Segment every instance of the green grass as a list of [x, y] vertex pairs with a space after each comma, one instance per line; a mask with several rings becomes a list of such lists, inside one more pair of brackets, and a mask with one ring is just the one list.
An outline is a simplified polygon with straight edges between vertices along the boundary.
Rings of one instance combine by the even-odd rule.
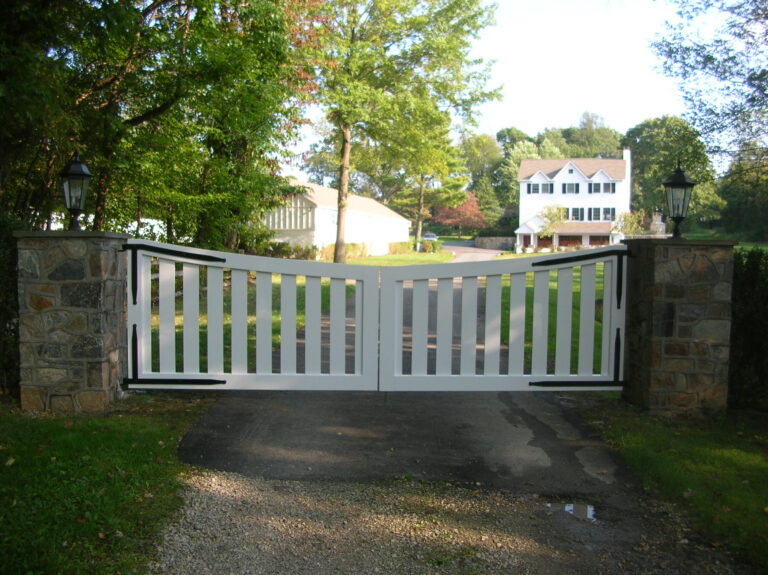
[[726, 544], [739, 551], [753, 563], [763, 568], [768, 568], [768, 418], [758, 413], [734, 412], [719, 420], [697, 420], [665, 421], [642, 414], [616, 401], [608, 401], [586, 410], [587, 419], [601, 429], [606, 440], [615, 447], [642, 478], [645, 485], [660, 495], [683, 506], [699, 528], [717, 542]]
[[453, 259], [453, 255], [448, 251], [433, 253], [418, 253], [402, 254], [382, 256], [374, 256], [351, 260], [347, 263], [358, 265], [375, 266], [404, 266], [428, 264], [443, 263], [449, 262]]
[[0, 571], [9, 574], [143, 573], [154, 552], [160, 531], [180, 508], [180, 477], [189, 470], [176, 460], [176, 448], [181, 435], [210, 402], [195, 395], [171, 401], [155, 395], [145, 395], [117, 403], [117, 411], [103, 417], [35, 415], [24, 414], [7, 406], [0, 406]]

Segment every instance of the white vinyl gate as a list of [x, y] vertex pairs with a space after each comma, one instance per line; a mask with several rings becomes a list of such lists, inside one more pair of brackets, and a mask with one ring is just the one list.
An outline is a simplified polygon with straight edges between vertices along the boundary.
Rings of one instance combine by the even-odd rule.
[[601, 248], [563, 254], [479, 262], [382, 268], [247, 256], [135, 240], [129, 242], [129, 376], [126, 383], [129, 388], [279, 390], [480, 391], [621, 389], [624, 339], [625, 246]]

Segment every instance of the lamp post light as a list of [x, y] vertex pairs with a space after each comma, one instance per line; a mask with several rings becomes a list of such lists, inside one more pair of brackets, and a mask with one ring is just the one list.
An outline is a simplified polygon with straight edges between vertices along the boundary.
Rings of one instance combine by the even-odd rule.
[[677, 239], [681, 238], [680, 223], [686, 218], [693, 187], [697, 184], [688, 177], [682, 169], [678, 160], [678, 166], [674, 173], [663, 183], [666, 193], [668, 211], [668, 215], [675, 224], [672, 239]]
[[66, 208], [70, 213], [69, 231], [78, 231], [81, 229], [78, 221], [79, 216], [85, 209], [89, 181], [92, 175], [84, 163], [80, 159], [76, 150], [67, 168], [61, 172], [63, 195]]

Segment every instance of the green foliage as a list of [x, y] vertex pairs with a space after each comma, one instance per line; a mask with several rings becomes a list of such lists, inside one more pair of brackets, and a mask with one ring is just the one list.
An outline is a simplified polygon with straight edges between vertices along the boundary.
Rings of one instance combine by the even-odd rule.
[[540, 237], [552, 237], [559, 226], [566, 221], [566, 208], [556, 205], [546, 206], [540, 213], [539, 216], [543, 221], [543, 225], [539, 233]]
[[305, 245], [296, 245], [285, 242], [269, 242], [254, 249], [249, 252], [255, 255], [278, 258], [306, 260], [316, 260], [318, 256], [318, 250], [315, 246]]
[[104, 417], [28, 415], [0, 406], [0, 561], [3, 573], [16, 574], [41, 573], [143, 573], [153, 554], [162, 528], [182, 505], [180, 476], [187, 470], [176, 459], [175, 451], [181, 435], [210, 402], [197, 399], [171, 401], [144, 396], [118, 405], [123, 411]]
[[641, 210], [636, 212], [624, 212], [619, 214], [613, 226], [614, 230], [627, 236], [638, 235], [644, 233], [645, 229], [644, 223], [646, 216], [645, 211]]
[[731, 413], [721, 420], [690, 420], [666, 421], [641, 414], [613, 401], [599, 408], [593, 408], [585, 415], [601, 427], [604, 437], [619, 450], [622, 456], [642, 478], [646, 486], [683, 507], [701, 528], [720, 543], [728, 544], [742, 553], [761, 569], [768, 568], [768, 513], [765, 508], [768, 500], [768, 483], [764, 480], [768, 472], [768, 429], [765, 416]]
[[734, 274], [732, 296], [732, 318], [729, 385], [729, 404], [733, 406], [746, 407], [761, 407], [768, 410], [768, 340], [760, 335], [768, 324], [768, 308], [765, 304], [768, 299], [768, 251], [757, 248], [749, 250], [735, 249]]
[[96, 177], [92, 180], [90, 199], [91, 226], [96, 230], [132, 230], [142, 236], [145, 219], [162, 220], [164, 240], [192, 242], [208, 247], [237, 247], [243, 227], [276, 204], [286, 189], [274, 180], [275, 158], [295, 126], [297, 81], [284, 6], [271, 2], [232, 3], [203, 0], [194, 4], [159, 2], [84, 2], [68, 0], [54, 4], [36, 1], [8, 0], [0, 9], [5, 34], [0, 42], [0, 71], [5, 79], [0, 95], [0, 207], [22, 219], [26, 227], [42, 227], [60, 209], [58, 173], [76, 147]]
[[692, 197], [690, 208], [690, 216], [702, 221], [717, 219], [724, 204], [716, 193], [715, 174], [709, 157], [698, 132], [687, 122], [679, 117], [665, 116], [645, 121], [630, 129], [624, 137], [623, 144], [632, 150], [632, 179], [633, 185], [632, 204], [633, 210], [643, 210], [649, 213], [667, 211], [663, 182], [668, 179], [677, 167], [679, 161], [684, 170], [697, 184]]
[[13, 236], [13, 231], [22, 227], [21, 222], [0, 211], [0, 394], [18, 398], [19, 390], [19, 335], [18, 331], [17, 246], [16, 240]]
[[757, 142], [760, 146], [765, 146], [768, 129], [768, 84], [766, 45], [768, 34], [768, 16], [764, 0], [674, 0], [679, 7], [679, 19], [654, 46], [657, 52], [664, 60], [664, 70], [669, 75], [680, 79], [680, 87], [688, 105], [693, 123], [704, 136], [711, 151], [722, 152], [740, 147], [746, 142]]
[[744, 153], [732, 163], [728, 171], [719, 182], [718, 193], [726, 203], [722, 216], [722, 224], [728, 232], [737, 233], [742, 239], [756, 241], [768, 240], [768, 166], [766, 150], [756, 150], [750, 153]]
[[[404, 163], [409, 176], [423, 182], [434, 177], [430, 153], [435, 149], [425, 137], [441, 127], [448, 109], [469, 120], [476, 105], [497, 95], [485, 89], [489, 71], [479, 61], [468, 58], [472, 40], [491, 20], [492, 9], [480, 0], [431, 0], [415, 3], [410, 0], [331, 0], [322, 4], [321, 12], [326, 21], [332, 22], [315, 57], [321, 102], [334, 129], [332, 138], [339, 150], [339, 188], [340, 204], [335, 261], [344, 262], [344, 207], [354, 162], [352, 143], [369, 141], [393, 148], [392, 156]], [[406, 135], [424, 135], [418, 141], [409, 141]], [[436, 149], [442, 148], [445, 140], [441, 136]], [[418, 205], [417, 226], [423, 209]], [[408, 153], [409, 148], [417, 152], [417, 158]]]
[[413, 251], [413, 243], [409, 241], [407, 242], [397, 242], [389, 244], [389, 255], [399, 255], [408, 254]]

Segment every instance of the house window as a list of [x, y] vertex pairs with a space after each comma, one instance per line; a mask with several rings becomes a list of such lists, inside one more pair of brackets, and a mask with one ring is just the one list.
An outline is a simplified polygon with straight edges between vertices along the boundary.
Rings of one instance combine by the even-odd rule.
[[603, 208], [603, 220], [610, 221], [614, 221], [615, 219], [615, 208]]
[[615, 183], [603, 183], [603, 193], [608, 193], [615, 194]]
[[579, 183], [562, 183], [562, 194], [579, 194]]
[[532, 183], [528, 183], [527, 186], [527, 193], [530, 194], [538, 194], [539, 192], [539, 184]]
[[584, 220], [584, 208], [572, 208], [571, 211], [571, 220], [582, 221]]
[[541, 187], [541, 193], [544, 194], [553, 194], [554, 192], [554, 184], [552, 183], [544, 183], [540, 185]]
[[589, 208], [588, 211], [588, 217], [589, 221], [599, 221], [601, 212], [600, 208]]
[[602, 184], [598, 183], [589, 183], [588, 186], [588, 193], [592, 194], [595, 193], [600, 193]]

